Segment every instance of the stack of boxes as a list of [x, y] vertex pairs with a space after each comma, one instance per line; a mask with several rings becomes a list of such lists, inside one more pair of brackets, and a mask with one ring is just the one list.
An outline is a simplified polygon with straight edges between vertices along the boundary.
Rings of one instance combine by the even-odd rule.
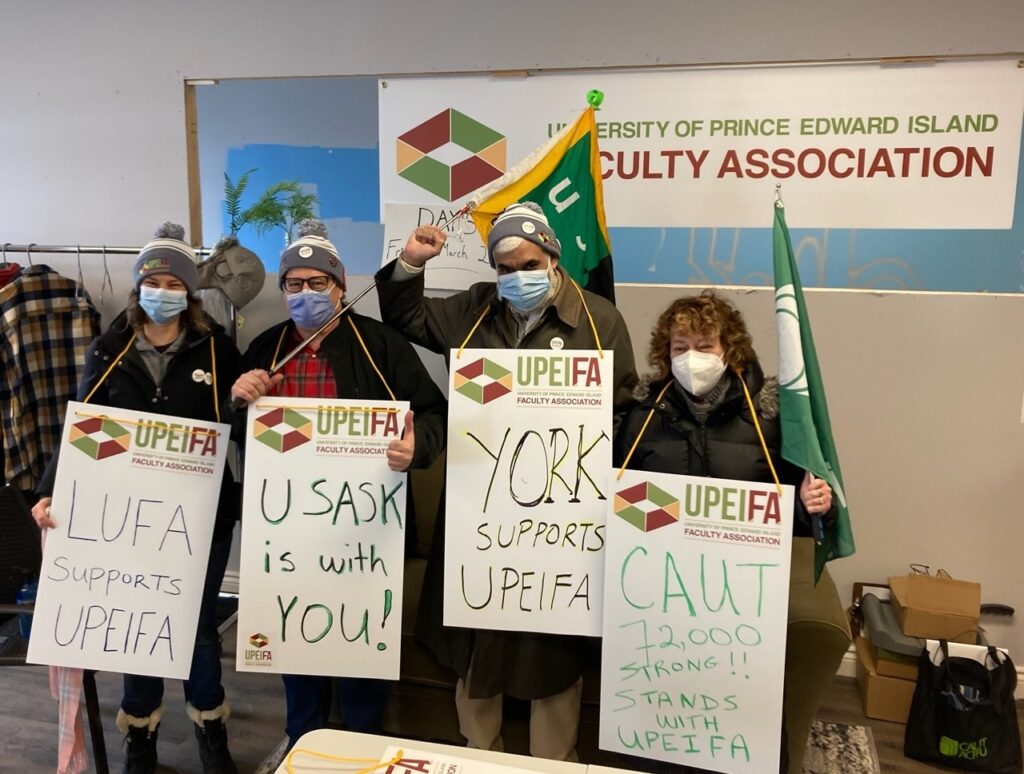
[[917, 679], [918, 659], [925, 639], [943, 639], [974, 644], [976, 640], [976, 633], [980, 612], [980, 584], [936, 576], [916, 575], [889, 577], [890, 599], [883, 615], [874, 617], [874, 633], [866, 620], [864, 629], [856, 641], [857, 661], [857, 680], [865, 713], [868, 717], [902, 723], [906, 723]]

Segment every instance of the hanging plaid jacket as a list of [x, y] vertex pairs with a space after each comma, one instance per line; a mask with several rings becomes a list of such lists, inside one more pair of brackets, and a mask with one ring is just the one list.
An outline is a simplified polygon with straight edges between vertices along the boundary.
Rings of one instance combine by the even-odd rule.
[[3, 325], [0, 340], [0, 433], [3, 449], [3, 480], [24, 491], [33, 490], [49, 459], [59, 445], [66, 405], [74, 396], [89, 344], [100, 332], [100, 315], [79, 285], [44, 264], [26, 268], [19, 277], [0, 289], [0, 319]]

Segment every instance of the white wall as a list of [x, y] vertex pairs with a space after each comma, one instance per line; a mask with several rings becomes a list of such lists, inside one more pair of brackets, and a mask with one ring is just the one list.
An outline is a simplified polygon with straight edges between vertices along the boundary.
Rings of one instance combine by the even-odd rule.
[[[873, 58], [918, 55], [981, 55], [1024, 51], [1024, 4], [1011, 0], [966, 4], [949, 0], [844, 3], [816, 0], [705, 2], [636, 0], [632, 3], [536, 0], [496, 3], [452, 0], [272, 2], [266, 0], [57, 2], [31, 3], [0, 0], [4, 40], [0, 53], [0, 242], [140, 244], [163, 219], [188, 222], [183, 85], [185, 78], [266, 77]], [[1018, 558], [1024, 530], [1017, 491], [1024, 469], [1024, 426], [1019, 423], [1024, 374], [1020, 342], [1024, 312], [1021, 298], [825, 291], [812, 294], [811, 304], [857, 525], [858, 555], [833, 567], [844, 597], [854, 579], [877, 579], [911, 561], [927, 562], [985, 582], [985, 598], [1017, 604], [1018, 624], [994, 631], [997, 642], [1024, 650], [1024, 571]], [[678, 291], [625, 289], [621, 297], [639, 349], [655, 305]], [[770, 360], [770, 322], [756, 293], [741, 300], [757, 331], [760, 352]], [[126, 292], [128, 259], [110, 259], [121, 299]], [[260, 302], [248, 315], [253, 322], [279, 314], [268, 302]], [[88, 286], [99, 292], [98, 261], [89, 258]], [[69, 273], [74, 261], [54, 259], [52, 264]]]

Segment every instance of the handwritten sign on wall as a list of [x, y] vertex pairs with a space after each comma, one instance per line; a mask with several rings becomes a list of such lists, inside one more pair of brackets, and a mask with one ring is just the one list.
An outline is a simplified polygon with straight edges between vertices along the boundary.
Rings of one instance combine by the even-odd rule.
[[713, 771], [730, 772], [777, 772], [779, 760], [794, 488], [755, 483], [627, 470], [614, 484], [608, 507], [600, 729], [601, 748]]
[[405, 245], [411, 232], [421, 225], [434, 225], [446, 234], [446, 241], [441, 254], [426, 263], [424, 279], [427, 289], [463, 290], [478, 282], [493, 282], [495, 274], [487, 258], [486, 249], [471, 218], [467, 216], [456, 218], [457, 207], [430, 205], [386, 203], [384, 221], [385, 230], [381, 266], [394, 260]]
[[444, 620], [446, 625], [598, 636], [600, 631], [603, 559], [611, 446], [613, 353], [575, 350], [467, 350], [451, 352], [450, 367]]
[[238, 670], [398, 679], [407, 483], [406, 475], [388, 469], [385, 450], [391, 441], [400, 438], [408, 405], [404, 402], [264, 398], [248, 411], [240, 577], [239, 640], [235, 664]]
[[174, 417], [73, 402], [68, 404], [51, 512], [57, 527], [47, 534], [28, 656], [29, 662], [174, 678], [188, 677], [228, 440], [229, 427]]

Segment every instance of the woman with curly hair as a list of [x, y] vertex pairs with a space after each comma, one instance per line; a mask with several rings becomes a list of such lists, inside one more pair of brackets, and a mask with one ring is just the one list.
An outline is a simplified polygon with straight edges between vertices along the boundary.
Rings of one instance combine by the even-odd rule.
[[[782, 459], [780, 451], [781, 437], [777, 379], [764, 377], [741, 313], [729, 302], [710, 290], [676, 300], [661, 314], [651, 334], [648, 361], [654, 372], [645, 379], [646, 396], [626, 415], [615, 437], [615, 467], [676, 474], [773, 483], [773, 467], [781, 483], [797, 486], [799, 495], [795, 508], [794, 538], [811, 536], [811, 516], [826, 516], [833, 507], [830, 486]], [[800, 596], [800, 602], [790, 605], [790, 613], [812, 601], [824, 621], [836, 620], [845, 627], [843, 610], [827, 570], [816, 587], [810, 570], [811, 540], [794, 540], [794, 554], [789, 597]], [[788, 771], [791, 757], [797, 769], [813, 713], [807, 715], [808, 702], [802, 702], [800, 712], [784, 707], [785, 725], [796, 738], [790, 749], [784, 731], [780, 772]], [[834, 665], [829, 654], [822, 653], [824, 681], [827, 685], [848, 645], [848, 637], [840, 642]]]

